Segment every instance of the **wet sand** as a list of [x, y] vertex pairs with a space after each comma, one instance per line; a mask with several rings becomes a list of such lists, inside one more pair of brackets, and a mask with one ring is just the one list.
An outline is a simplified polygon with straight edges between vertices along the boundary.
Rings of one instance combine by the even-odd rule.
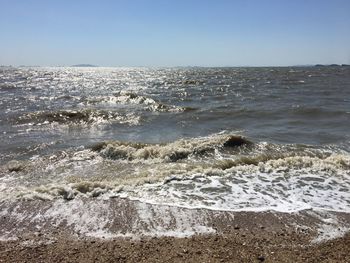
[[72, 240], [61, 237], [49, 244], [32, 243], [32, 239], [13, 242], [0, 242], [1, 257], [0, 262], [350, 262], [350, 234], [338, 239], [315, 245], [300, 242], [298, 235], [280, 232], [273, 234], [268, 233], [255, 235], [253, 232], [248, 234], [244, 231], [237, 231], [237, 234], [229, 235], [200, 235], [187, 238], [174, 238], [170, 237], [154, 238], [145, 238], [135, 241], [122, 239], [110, 240]]
[[[0, 220], [1, 229], [0, 262], [350, 262], [350, 236], [347, 232], [350, 225], [350, 215], [345, 213], [326, 212], [307, 210], [296, 213], [266, 212], [227, 212], [143, 204], [125, 199], [97, 200], [86, 199], [60, 203], [60, 206], [75, 206], [76, 212], [70, 209], [70, 215], [60, 215], [62, 210], [58, 210], [53, 201], [22, 201], [14, 203], [1, 203], [0, 208], [2, 212]], [[53, 206], [58, 213], [48, 218], [47, 214]], [[85, 209], [85, 215], [89, 220], [83, 218], [78, 209]], [[106, 202], [110, 210], [103, 213]], [[110, 223], [102, 224], [107, 218]], [[94, 228], [98, 223], [100, 228]], [[69, 218], [76, 218], [75, 222]], [[101, 207], [101, 213], [97, 210]]]

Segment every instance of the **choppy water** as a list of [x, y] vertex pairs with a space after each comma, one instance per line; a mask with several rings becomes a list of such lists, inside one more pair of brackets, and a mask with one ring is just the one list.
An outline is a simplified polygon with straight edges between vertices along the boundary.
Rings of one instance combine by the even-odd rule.
[[150, 202], [225, 210], [267, 210], [292, 211], [309, 208], [316, 208], [350, 212], [350, 67], [301, 68], [178, 68], [166, 69], [130, 68], [0, 68], [0, 199], [50, 199], [63, 198], [68, 200], [82, 196], [90, 198], [109, 198], [120, 196]]

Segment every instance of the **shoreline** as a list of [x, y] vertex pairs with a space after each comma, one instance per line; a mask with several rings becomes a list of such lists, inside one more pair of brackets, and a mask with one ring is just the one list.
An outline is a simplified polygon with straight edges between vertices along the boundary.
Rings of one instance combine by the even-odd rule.
[[152, 205], [126, 199], [117, 198], [108, 200], [94, 199], [80, 199], [68, 201], [59, 200], [51, 201], [20, 201], [0, 203], [0, 241], [0, 262], [43, 262], [155, 262], [271, 262], [343, 262], [350, 261], [350, 213], [331, 212], [311, 210], [306, 210], [293, 213], [284, 213], [271, 211], [259, 212], [235, 212], [200, 209], [190, 209], [160, 205]]

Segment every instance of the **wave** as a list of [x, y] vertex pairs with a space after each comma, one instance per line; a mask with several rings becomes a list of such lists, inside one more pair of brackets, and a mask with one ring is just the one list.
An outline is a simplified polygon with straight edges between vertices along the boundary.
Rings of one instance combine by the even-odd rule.
[[194, 139], [183, 139], [167, 144], [152, 144], [128, 142], [117, 141], [103, 142], [92, 146], [91, 149], [100, 153], [104, 157], [114, 159], [140, 160], [155, 159], [171, 162], [175, 162], [193, 156], [203, 156], [213, 154], [216, 149], [226, 149], [252, 145], [253, 143], [241, 136], [237, 135], [219, 135], [210, 137]]
[[345, 116], [349, 117], [347, 112], [345, 111], [337, 110], [333, 110], [322, 108], [314, 108], [300, 107], [296, 107], [292, 109], [291, 113], [295, 114], [296, 115], [301, 115], [304, 117], [334, 117]]
[[293, 211], [315, 207], [340, 211], [350, 210], [348, 189], [350, 180], [350, 156], [348, 152], [327, 147], [318, 147], [305, 145], [287, 144], [281, 145], [263, 142], [255, 143], [241, 135], [220, 133], [205, 137], [182, 139], [167, 143], [159, 144], [114, 141], [97, 144], [87, 149], [62, 153], [25, 162], [11, 162], [5, 167], [0, 167], [0, 181], [1, 199], [15, 198], [24, 199], [54, 199], [59, 198], [70, 200], [77, 198], [102, 198], [125, 197], [151, 203], [168, 204], [191, 207], [203, 207], [213, 209], [237, 210], [252, 209], [275, 209], [281, 211]]
[[30, 124], [39, 125], [55, 123], [61, 124], [90, 125], [94, 124], [110, 122], [110, 121], [117, 122], [123, 124], [133, 124], [135, 125], [139, 123], [139, 117], [135, 116], [131, 114], [123, 115], [110, 111], [99, 110], [93, 109], [86, 109], [82, 110], [73, 110], [51, 111], [42, 111], [29, 113], [18, 117], [15, 121], [16, 124]]
[[290, 212], [313, 208], [340, 211], [350, 211], [350, 204], [348, 200], [349, 175], [350, 157], [345, 155], [331, 155], [325, 158], [302, 156], [287, 157], [262, 161], [257, 164], [248, 164], [242, 163], [227, 169], [215, 168], [209, 164], [200, 163], [189, 165], [174, 163], [170, 166], [166, 164], [160, 164], [152, 167], [152, 172], [147, 174], [145, 166], [142, 172], [133, 174], [126, 178], [116, 177], [112, 180], [89, 180], [84, 176], [80, 182], [57, 182], [18, 192], [16, 198], [28, 200], [38, 199], [45, 200], [61, 199], [70, 200], [78, 198], [98, 198], [107, 199], [117, 197], [127, 198], [148, 203], [222, 210], [240, 211], [251, 210], [274, 210], [286, 212]]
[[235, 159], [229, 159], [221, 160], [215, 163], [213, 167], [219, 168], [223, 170], [233, 170], [239, 166], [254, 167], [258, 167], [259, 171], [279, 171], [283, 170], [288, 171], [293, 171], [304, 168], [311, 168], [315, 170], [325, 171], [327, 170], [330, 174], [332, 170], [346, 171], [350, 169], [350, 155], [335, 154], [320, 156], [305, 153], [303, 154], [299, 154], [291, 152], [291, 153], [268, 154], [264, 153], [250, 156], [245, 156], [239, 157]]
[[0, 84], [0, 91], [13, 91], [18, 90], [23, 88], [21, 87], [20, 87], [14, 84]]
[[171, 105], [164, 104], [149, 97], [144, 96], [134, 93], [126, 91], [120, 91], [112, 96], [108, 96], [96, 97], [88, 99], [87, 102], [89, 104], [103, 103], [114, 104], [135, 104], [145, 106], [147, 110], [157, 112], [183, 112], [188, 111], [195, 110], [195, 108], [187, 107], [183, 107]]

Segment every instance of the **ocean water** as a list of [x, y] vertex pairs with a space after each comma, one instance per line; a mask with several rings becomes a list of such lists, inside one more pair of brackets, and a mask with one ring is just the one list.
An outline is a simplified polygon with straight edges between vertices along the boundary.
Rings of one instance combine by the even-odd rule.
[[289, 212], [312, 208], [336, 211], [350, 212], [350, 67], [228, 68], [61, 68], [0, 68], [0, 200], [69, 200], [83, 198], [109, 199], [119, 197], [150, 203], [235, 211], [255, 211], [272, 210]]

